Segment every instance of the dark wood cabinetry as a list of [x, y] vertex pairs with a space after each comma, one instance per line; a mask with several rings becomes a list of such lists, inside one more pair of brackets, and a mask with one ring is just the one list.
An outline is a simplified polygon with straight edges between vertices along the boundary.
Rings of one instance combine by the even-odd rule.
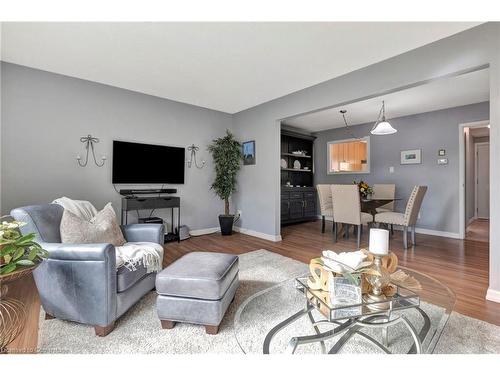
[[315, 188], [313, 187], [294, 188], [282, 187], [281, 198], [281, 223], [284, 224], [308, 220], [316, 219], [317, 213], [316, 203], [317, 201]]
[[[281, 174], [281, 224], [285, 224], [316, 219], [317, 211], [316, 207], [317, 203], [316, 191], [314, 187], [314, 165], [313, 144], [315, 137], [282, 129], [281, 136], [281, 157], [282, 161]], [[293, 154], [298, 151], [305, 151], [305, 154]]]

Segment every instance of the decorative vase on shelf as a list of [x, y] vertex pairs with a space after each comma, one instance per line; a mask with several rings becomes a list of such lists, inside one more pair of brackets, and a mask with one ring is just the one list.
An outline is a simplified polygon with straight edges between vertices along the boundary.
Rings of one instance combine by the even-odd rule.
[[293, 166], [294, 169], [301, 169], [301, 163], [297, 160], [295, 160]]

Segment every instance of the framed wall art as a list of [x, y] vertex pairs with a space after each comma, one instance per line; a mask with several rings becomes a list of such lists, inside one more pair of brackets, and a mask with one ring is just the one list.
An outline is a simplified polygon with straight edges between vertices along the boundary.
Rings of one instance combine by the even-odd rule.
[[401, 151], [401, 164], [421, 164], [421, 149], [415, 149], [413, 150], [409, 150]]
[[243, 164], [246, 165], [255, 165], [256, 163], [255, 142], [256, 141], [248, 141], [242, 143], [243, 160]]

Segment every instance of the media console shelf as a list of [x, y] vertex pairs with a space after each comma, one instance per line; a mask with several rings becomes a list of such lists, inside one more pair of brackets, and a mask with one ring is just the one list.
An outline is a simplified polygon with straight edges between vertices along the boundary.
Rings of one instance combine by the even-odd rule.
[[[121, 203], [121, 222], [126, 225], [128, 221], [128, 212], [131, 211], [160, 209], [171, 208], [171, 218], [172, 232], [174, 232], [174, 209], [177, 208], [177, 231], [180, 227], [180, 197], [174, 196], [152, 196], [146, 197], [123, 197]], [[179, 242], [179, 237], [177, 237], [177, 238]]]

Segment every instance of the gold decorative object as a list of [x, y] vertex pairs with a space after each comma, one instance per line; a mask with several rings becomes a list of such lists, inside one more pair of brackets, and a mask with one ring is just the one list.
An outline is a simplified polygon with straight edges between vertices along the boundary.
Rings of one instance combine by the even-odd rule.
[[[421, 286], [418, 280], [398, 268], [398, 259], [395, 253], [390, 252], [388, 255], [382, 255], [374, 254], [365, 249], [360, 249], [366, 256], [366, 261], [362, 264], [369, 264], [360, 269], [360, 274], [362, 278], [361, 287], [364, 302], [369, 304], [366, 306], [373, 310], [384, 310], [389, 308], [389, 302], [385, 302], [396, 293], [397, 289], [396, 285], [413, 290], [420, 290]], [[321, 299], [327, 304], [332, 304], [330, 292], [330, 282], [333, 278], [345, 276], [345, 275], [334, 272], [325, 266], [321, 258], [316, 258], [311, 260], [309, 265], [310, 275], [307, 281], [307, 286], [313, 291], [321, 293], [321, 298], [318, 294], [316, 297]], [[312, 294], [307, 297], [312, 299]]]
[[390, 279], [390, 275], [386, 268], [383, 266], [382, 262], [383, 256], [376, 254], [371, 254], [373, 257], [373, 264], [372, 268], [375, 274], [368, 274], [365, 276], [366, 280], [370, 283], [371, 287], [371, 291], [367, 293], [364, 297], [365, 302], [370, 303], [376, 303], [367, 305], [370, 309], [377, 310], [386, 310], [389, 306], [389, 302], [383, 302], [387, 300], [387, 296], [383, 292], [384, 288], [389, 285]]
[[308, 280], [307, 285], [313, 290], [318, 290], [329, 291], [329, 277], [332, 272], [325, 270], [322, 263], [320, 259], [316, 258], [310, 261], [309, 268], [311, 275]]
[[0, 276], [0, 353], [4, 353], [8, 350], [6, 348], [22, 331], [26, 323], [27, 311], [24, 303], [17, 299], [7, 297], [8, 290], [8, 283], [21, 278], [31, 273], [35, 267], [30, 267], [28, 268], [20, 269], [8, 274]]
[[[382, 256], [382, 266], [386, 269], [388, 273], [392, 274], [393, 273], [397, 270], [398, 263], [398, 259], [395, 253], [391, 252], [387, 255]], [[374, 255], [367, 250], [365, 249], [361, 249], [367, 256], [367, 260], [371, 262], [373, 262], [374, 259]]]

